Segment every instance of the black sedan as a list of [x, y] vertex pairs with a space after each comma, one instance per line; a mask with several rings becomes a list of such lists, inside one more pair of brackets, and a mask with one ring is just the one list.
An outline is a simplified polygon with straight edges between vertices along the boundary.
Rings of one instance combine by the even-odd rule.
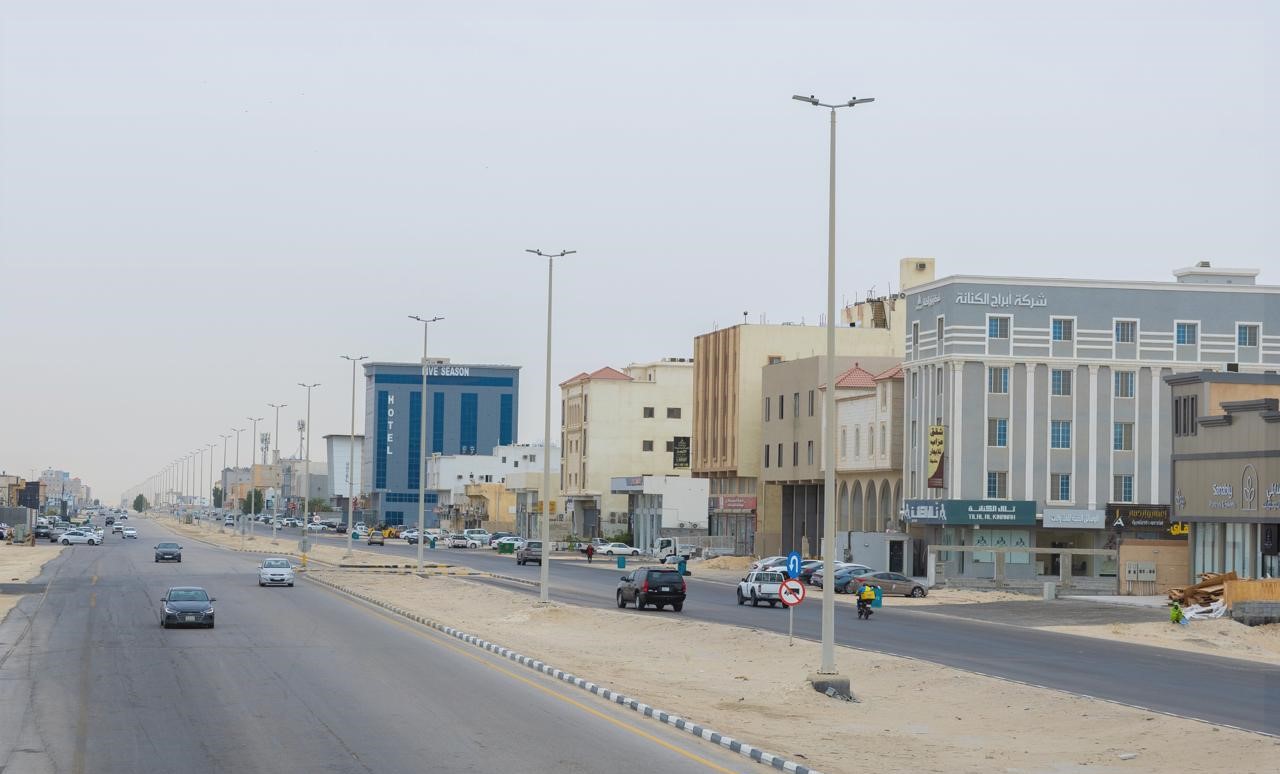
[[163, 542], [155, 545], [155, 562], [168, 561], [175, 561], [180, 563], [182, 560], [182, 546], [173, 542]]
[[215, 600], [201, 587], [171, 587], [161, 599], [163, 605], [162, 610], [161, 624], [164, 629], [173, 626], [199, 626], [213, 629], [215, 624], [214, 610], [212, 604]]

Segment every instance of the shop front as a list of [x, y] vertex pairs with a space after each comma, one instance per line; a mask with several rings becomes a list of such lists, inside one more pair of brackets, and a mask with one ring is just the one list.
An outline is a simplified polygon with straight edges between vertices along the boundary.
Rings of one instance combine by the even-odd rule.
[[714, 536], [724, 536], [732, 539], [732, 550], [735, 555], [749, 556], [754, 554], [757, 525], [757, 497], [752, 495], [709, 495], [708, 500], [709, 522], [709, 535]]
[[1192, 576], [1207, 572], [1237, 572], [1241, 577], [1260, 578], [1280, 578], [1280, 542], [1277, 538], [1280, 527], [1280, 457], [1259, 457], [1201, 461], [1197, 466], [1175, 467], [1174, 515], [1189, 525]]
[[[1035, 546], [1041, 548], [1086, 550], [1097, 549], [1115, 550], [1117, 546], [1116, 535], [1107, 529], [1107, 513], [1101, 509], [1063, 509], [1049, 508], [1044, 511], [1041, 524], [1035, 535]], [[1037, 553], [1034, 558], [1037, 575], [1061, 576], [1063, 572], [1062, 561], [1070, 561], [1069, 575], [1076, 577], [1116, 577], [1117, 558], [1103, 554], [1056, 553]]]
[[1118, 540], [1119, 564], [1118, 590], [1121, 595], [1158, 595], [1173, 587], [1185, 585], [1189, 579], [1188, 524], [1174, 519], [1171, 506], [1162, 504], [1110, 503], [1106, 510], [1108, 531]]
[[905, 500], [904, 505], [904, 519], [910, 527], [917, 527], [916, 534], [924, 534], [930, 545], [953, 547], [957, 549], [938, 551], [937, 558], [943, 574], [950, 579], [1009, 579], [1034, 580], [1038, 567], [1033, 563], [1034, 535], [1036, 524], [1036, 503], [1032, 501], [1000, 500]]

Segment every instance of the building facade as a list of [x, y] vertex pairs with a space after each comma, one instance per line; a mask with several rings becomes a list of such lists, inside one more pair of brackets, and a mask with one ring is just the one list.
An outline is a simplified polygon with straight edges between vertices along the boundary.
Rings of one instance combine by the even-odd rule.
[[[560, 449], [554, 445], [547, 449], [543, 444], [517, 444], [496, 447], [487, 455], [435, 455], [428, 460], [425, 526], [459, 530], [467, 528], [486, 528], [492, 531], [518, 529], [522, 492], [526, 495], [523, 505], [528, 508], [530, 478], [540, 483], [544, 464], [550, 464], [553, 486], [558, 479]], [[418, 502], [407, 503], [404, 523], [416, 524]], [[535, 496], [532, 501], [540, 506], [541, 500]], [[500, 490], [511, 490], [509, 496]]]
[[[1172, 373], [1225, 368], [1259, 372], [1280, 366], [1280, 288], [1255, 285], [1255, 270], [1214, 270], [1207, 263], [1175, 272], [1176, 282], [1133, 282], [975, 277], [949, 277], [908, 290], [904, 468], [908, 519], [930, 526], [930, 540], [947, 545], [973, 545], [973, 541], [999, 540], [1004, 547], [1114, 549], [1115, 534], [1105, 528], [1108, 504], [1167, 504], [1170, 479], [1169, 393], [1162, 379]], [[1009, 577], [1052, 574], [1051, 555], [1009, 554]], [[989, 576], [990, 555], [952, 553], [948, 574]], [[1114, 561], [1085, 556], [1072, 574], [1099, 576], [1115, 575]]]
[[330, 489], [326, 496], [335, 501], [341, 500], [344, 504], [350, 490], [354, 497], [361, 495], [361, 454], [363, 449], [364, 439], [362, 434], [355, 435], [353, 444], [351, 435], [331, 434], [323, 436], [326, 445], [327, 461], [326, 471]]
[[627, 498], [628, 523], [626, 528], [632, 535], [632, 544], [643, 552], [652, 551], [656, 546], [659, 537], [673, 537], [690, 535], [706, 535], [708, 524], [708, 480], [682, 476], [644, 476], [613, 477], [610, 484], [610, 490]]
[[656, 362], [632, 364], [621, 371], [607, 367], [589, 373], [581, 373], [562, 383], [561, 487], [571, 530], [581, 537], [604, 537], [628, 530], [628, 495], [612, 491], [611, 479], [618, 476], [690, 476], [690, 449], [692, 428], [693, 362], [686, 358], [666, 358]]
[[1280, 578], [1280, 376], [1274, 372], [1259, 374], [1200, 372], [1173, 375], [1165, 378], [1171, 389], [1171, 413], [1165, 426], [1172, 445], [1172, 476], [1170, 482], [1174, 520], [1189, 525], [1191, 562], [1189, 581], [1205, 572], [1236, 572], [1243, 578]]
[[[365, 435], [361, 464], [371, 517], [381, 524], [402, 524], [408, 514], [416, 514], [420, 488], [420, 435], [423, 415], [422, 366], [417, 363], [375, 363], [365, 363]], [[519, 366], [457, 364], [433, 358], [427, 365], [426, 432], [426, 455], [476, 455], [495, 446], [515, 443], [518, 424]], [[433, 509], [436, 503], [432, 492], [428, 492], [428, 507]]]

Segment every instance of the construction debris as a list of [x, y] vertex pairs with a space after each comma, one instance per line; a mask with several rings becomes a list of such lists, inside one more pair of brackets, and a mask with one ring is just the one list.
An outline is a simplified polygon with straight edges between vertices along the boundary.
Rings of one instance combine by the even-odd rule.
[[1185, 587], [1176, 587], [1168, 590], [1168, 596], [1170, 600], [1184, 606], [1211, 605], [1222, 600], [1226, 582], [1240, 579], [1236, 572], [1231, 571], [1226, 573], [1203, 573], [1199, 575], [1200, 580], [1196, 584]]

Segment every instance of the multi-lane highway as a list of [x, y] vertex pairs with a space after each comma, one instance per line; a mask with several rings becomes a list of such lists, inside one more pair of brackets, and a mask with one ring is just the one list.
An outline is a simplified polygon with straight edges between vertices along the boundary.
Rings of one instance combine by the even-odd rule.
[[[36, 580], [48, 590], [27, 596], [0, 627], [0, 771], [10, 774], [297, 772], [556, 772], [749, 771], [759, 765], [501, 660], [306, 582], [291, 588], [258, 588], [255, 570], [258, 558], [209, 547], [187, 538], [182, 564], [154, 564], [152, 544], [171, 535], [162, 525], [138, 518], [139, 540], [109, 536], [103, 547], [71, 546]], [[160, 597], [170, 585], [203, 585], [216, 597], [217, 629], [165, 630], [159, 626]]]
[[[1251, 730], [1280, 735], [1280, 667], [1250, 662], [921, 612], [891, 604], [867, 622], [857, 621], [850, 606], [838, 605], [836, 637], [841, 644], [927, 660], [968, 670]], [[783, 609], [738, 607], [731, 584], [693, 577], [689, 578], [689, 597], [681, 614], [646, 611], [642, 615], [680, 615], [694, 619], [786, 632], [787, 616]], [[605, 570], [612, 565], [612, 557], [598, 557], [594, 567], [573, 560], [552, 562], [552, 596], [560, 601], [612, 608], [618, 573]], [[445, 562], [535, 580], [540, 570], [535, 566], [518, 567], [510, 556], [498, 556], [492, 550], [426, 549], [432, 561]], [[796, 609], [795, 635], [811, 639], [820, 638], [820, 604], [807, 602]], [[394, 539], [385, 546], [368, 548], [402, 560], [415, 556], [417, 548]], [[327, 535], [317, 539], [337, 544], [346, 537]], [[1081, 607], [1063, 602], [1060, 608], [1064, 615]], [[510, 588], [534, 594], [528, 587], [510, 584]]]

